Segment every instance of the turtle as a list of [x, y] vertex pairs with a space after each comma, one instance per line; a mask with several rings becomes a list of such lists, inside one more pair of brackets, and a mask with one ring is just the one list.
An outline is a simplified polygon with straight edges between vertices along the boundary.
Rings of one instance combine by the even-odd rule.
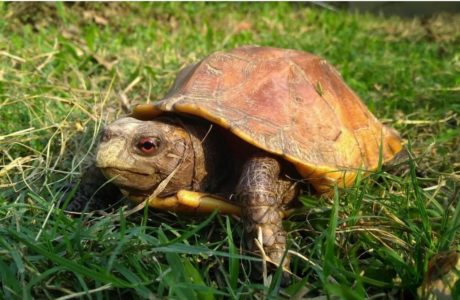
[[136, 106], [130, 115], [116, 121], [105, 128], [97, 150], [96, 165], [110, 182], [118, 187], [126, 197], [138, 203], [145, 203], [154, 208], [180, 212], [207, 213], [217, 210], [223, 213], [240, 215], [244, 225], [247, 247], [252, 251], [262, 254], [275, 265], [289, 269], [289, 258], [286, 254], [286, 232], [281, 224], [289, 208], [301, 191], [310, 188], [317, 194], [328, 196], [336, 187], [345, 188], [353, 185], [358, 174], [367, 174], [393, 159], [404, 149], [401, 136], [393, 129], [381, 123], [346, 84], [339, 73], [323, 58], [303, 51], [259, 46], [243, 46], [232, 50], [215, 52], [196, 63], [186, 67], [179, 72], [170, 90], [161, 100]]

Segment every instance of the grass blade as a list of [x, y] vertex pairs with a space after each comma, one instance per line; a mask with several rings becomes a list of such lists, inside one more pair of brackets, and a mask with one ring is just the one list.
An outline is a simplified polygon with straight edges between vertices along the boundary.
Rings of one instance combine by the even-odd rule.
[[93, 266], [90, 268], [84, 266], [78, 263], [55, 254], [51, 251], [49, 251], [40, 246], [33, 241], [29, 240], [26, 236], [13, 230], [9, 229], [7, 232], [15, 239], [19, 241], [35, 252], [49, 259], [55, 263], [64, 267], [73, 272], [75, 272], [96, 280], [111, 284], [116, 287], [132, 287], [132, 285], [109, 273], [103, 270], [98, 271], [99, 267]]

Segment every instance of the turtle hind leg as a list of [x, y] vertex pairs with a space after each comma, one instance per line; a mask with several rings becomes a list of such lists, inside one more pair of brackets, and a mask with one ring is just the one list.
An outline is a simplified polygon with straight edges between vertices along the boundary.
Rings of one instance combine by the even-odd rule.
[[255, 238], [262, 244], [265, 254], [269, 257], [271, 261], [277, 265], [282, 265], [285, 269], [289, 269], [289, 259], [287, 256], [283, 259], [286, 249], [286, 233], [282, 225], [283, 213], [282, 206], [291, 200], [296, 196], [295, 188], [295, 184], [284, 179], [280, 162], [275, 158], [263, 154], [259, 154], [249, 159], [245, 164], [236, 190], [238, 198], [242, 206], [242, 216], [245, 223], [245, 229], [248, 240], [248, 245], [250, 249], [256, 252], [260, 252], [255, 242]]

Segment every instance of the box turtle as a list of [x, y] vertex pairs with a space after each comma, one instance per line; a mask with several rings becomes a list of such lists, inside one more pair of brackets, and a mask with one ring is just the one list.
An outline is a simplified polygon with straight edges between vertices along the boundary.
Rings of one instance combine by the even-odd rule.
[[270, 262], [288, 267], [288, 259], [283, 259], [286, 242], [286, 234], [282, 226], [285, 208], [298, 194], [302, 186], [309, 185], [320, 194], [328, 194], [334, 186], [347, 187], [353, 184], [358, 173], [374, 170], [382, 163], [389, 161], [402, 149], [401, 138], [394, 130], [382, 125], [345, 83], [337, 71], [322, 58], [305, 52], [267, 47], [245, 46], [225, 52], [216, 52], [181, 71], [167, 95], [161, 101], [137, 106], [131, 115], [116, 121], [105, 128], [97, 153], [96, 166], [130, 199], [139, 202], [146, 201], [151, 207], [180, 211], [210, 212], [217, 209], [223, 213], [240, 214], [244, 223], [248, 246], [255, 252], [264, 251]]

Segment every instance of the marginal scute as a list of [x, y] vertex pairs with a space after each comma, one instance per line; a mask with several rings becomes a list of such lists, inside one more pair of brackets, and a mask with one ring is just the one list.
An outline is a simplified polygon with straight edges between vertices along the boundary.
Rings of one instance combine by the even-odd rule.
[[164, 112], [156, 106], [152, 104], [141, 104], [136, 106], [130, 116], [141, 120], [150, 120], [156, 117], [162, 113]]
[[228, 129], [240, 138], [267, 152], [279, 155], [292, 163], [303, 177], [311, 182], [319, 192], [329, 192], [334, 184], [344, 187], [352, 185], [359, 171], [367, 172], [376, 169], [379, 163], [391, 160], [402, 148], [401, 138], [394, 130], [383, 126], [344, 82], [341, 76], [326, 60], [306, 52], [265, 47], [247, 46], [224, 52], [217, 52], [180, 72], [173, 86], [165, 98], [157, 102], [152, 106], [136, 108], [133, 115], [145, 117], [156, 116], [161, 111], [181, 112], [201, 117]]

